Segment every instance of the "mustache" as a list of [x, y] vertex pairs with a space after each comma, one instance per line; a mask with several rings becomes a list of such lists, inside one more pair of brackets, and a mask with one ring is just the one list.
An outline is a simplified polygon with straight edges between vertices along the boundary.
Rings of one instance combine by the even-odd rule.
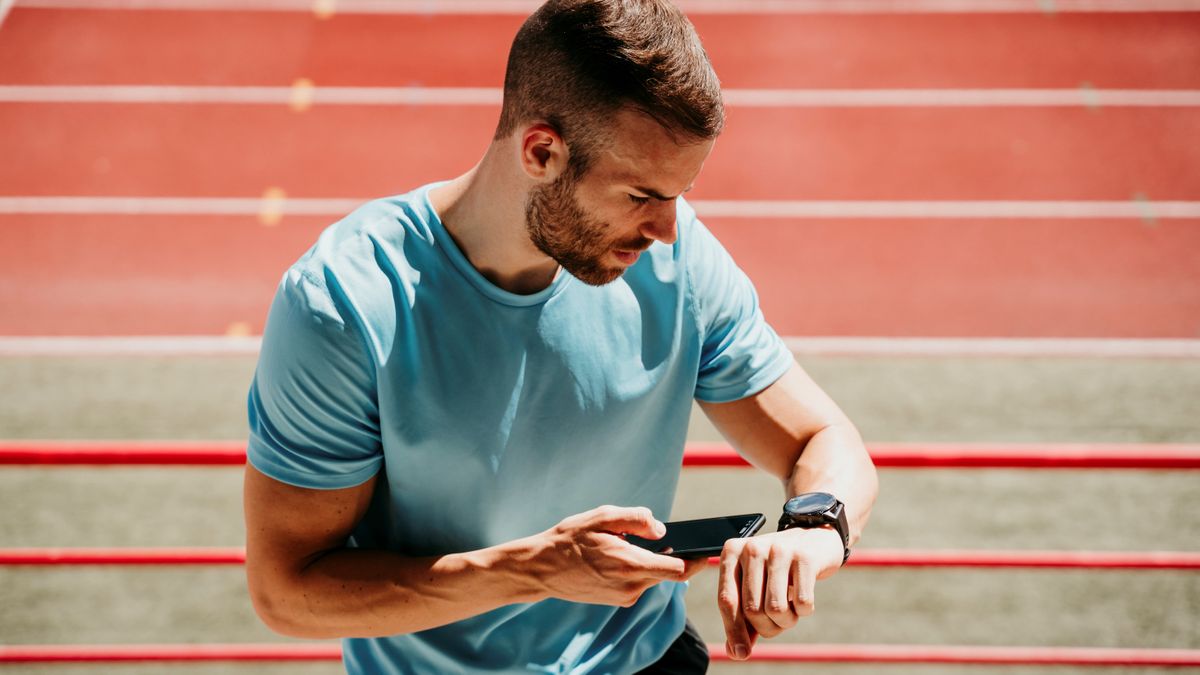
[[653, 240], [642, 237], [639, 237], [638, 239], [627, 242], [620, 242], [614, 246], [615, 248], [623, 250], [640, 252], [645, 250], [653, 244]]

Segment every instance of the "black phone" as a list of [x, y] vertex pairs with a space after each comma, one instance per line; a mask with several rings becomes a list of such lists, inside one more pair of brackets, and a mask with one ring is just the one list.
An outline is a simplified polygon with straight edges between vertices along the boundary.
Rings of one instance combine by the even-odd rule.
[[626, 535], [626, 540], [635, 545], [655, 552], [682, 558], [695, 558], [719, 555], [727, 539], [752, 536], [761, 528], [766, 520], [762, 513], [717, 517], [665, 523], [666, 533], [660, 540], [649, 540], [633, 535]]

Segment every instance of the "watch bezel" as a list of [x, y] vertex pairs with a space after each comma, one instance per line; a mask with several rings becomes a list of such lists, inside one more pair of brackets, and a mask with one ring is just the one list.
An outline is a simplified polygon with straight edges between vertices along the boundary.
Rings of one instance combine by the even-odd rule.
[[823, 514], [832, 511], [840, 502], [833, 494], [822, 492], [812, 492], [798, 495], [788, 500], [784, 506], [784, 513], [793, 518]]
[[[792, 528], [808, 529], [829, 526], [840, 535], [844, 548], [843, 565], [847, 561], [850, 555], [848, 523], [844, 503], [831, 494], [822, 492], [813, 492], [794, 496], [786, 502], [776, 531], [782, 531]], [[827, 508], [821, 509], [817, 508], [827, 504]], [[798, 510], [803, 507], [803, 511]]]

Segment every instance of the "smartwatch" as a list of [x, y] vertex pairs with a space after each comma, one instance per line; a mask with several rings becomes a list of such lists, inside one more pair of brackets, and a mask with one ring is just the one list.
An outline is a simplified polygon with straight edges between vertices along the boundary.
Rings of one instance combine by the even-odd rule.
[[849, 530], [844, 504], [831, 494], [822, 492], [812, 492], [799, 495], [788, 500], [783, 507], [783, 512], [778, 525], [778, 531], [796, 528], [807, 529], [830, 526], [841, 536], [844, 548], [843, 565], [850, 557]]

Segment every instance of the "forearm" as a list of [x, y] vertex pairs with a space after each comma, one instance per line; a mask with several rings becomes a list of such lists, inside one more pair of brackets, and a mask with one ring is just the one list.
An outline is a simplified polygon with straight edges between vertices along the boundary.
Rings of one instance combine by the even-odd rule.
[[861, 536], [878, 493], [878, 479], [874, 465], [856, 428], [848, 422], [828, 425], [812, 436], [805, 446], [791, 473], [784, 482], [789, 497], [808, 492], [828, 492], [844, 503], [850, 528], [850, 544], [854, 545]]
[[387, 551], [340, 549], [323, 554], [304, 567], [288, 575], [276, 574], [272, 583], [255, 584], [253, 573], [251, 585], [258, 613], [271, 628], [288, 636], [308, 638], [373, 637], [415, 632], [448, 624], [512, 603], [537, 601], [545, 596], [527, 562], [532, 555], [535, 545], [531, 538], [476, 551], [426, 558], [414, 558]]

